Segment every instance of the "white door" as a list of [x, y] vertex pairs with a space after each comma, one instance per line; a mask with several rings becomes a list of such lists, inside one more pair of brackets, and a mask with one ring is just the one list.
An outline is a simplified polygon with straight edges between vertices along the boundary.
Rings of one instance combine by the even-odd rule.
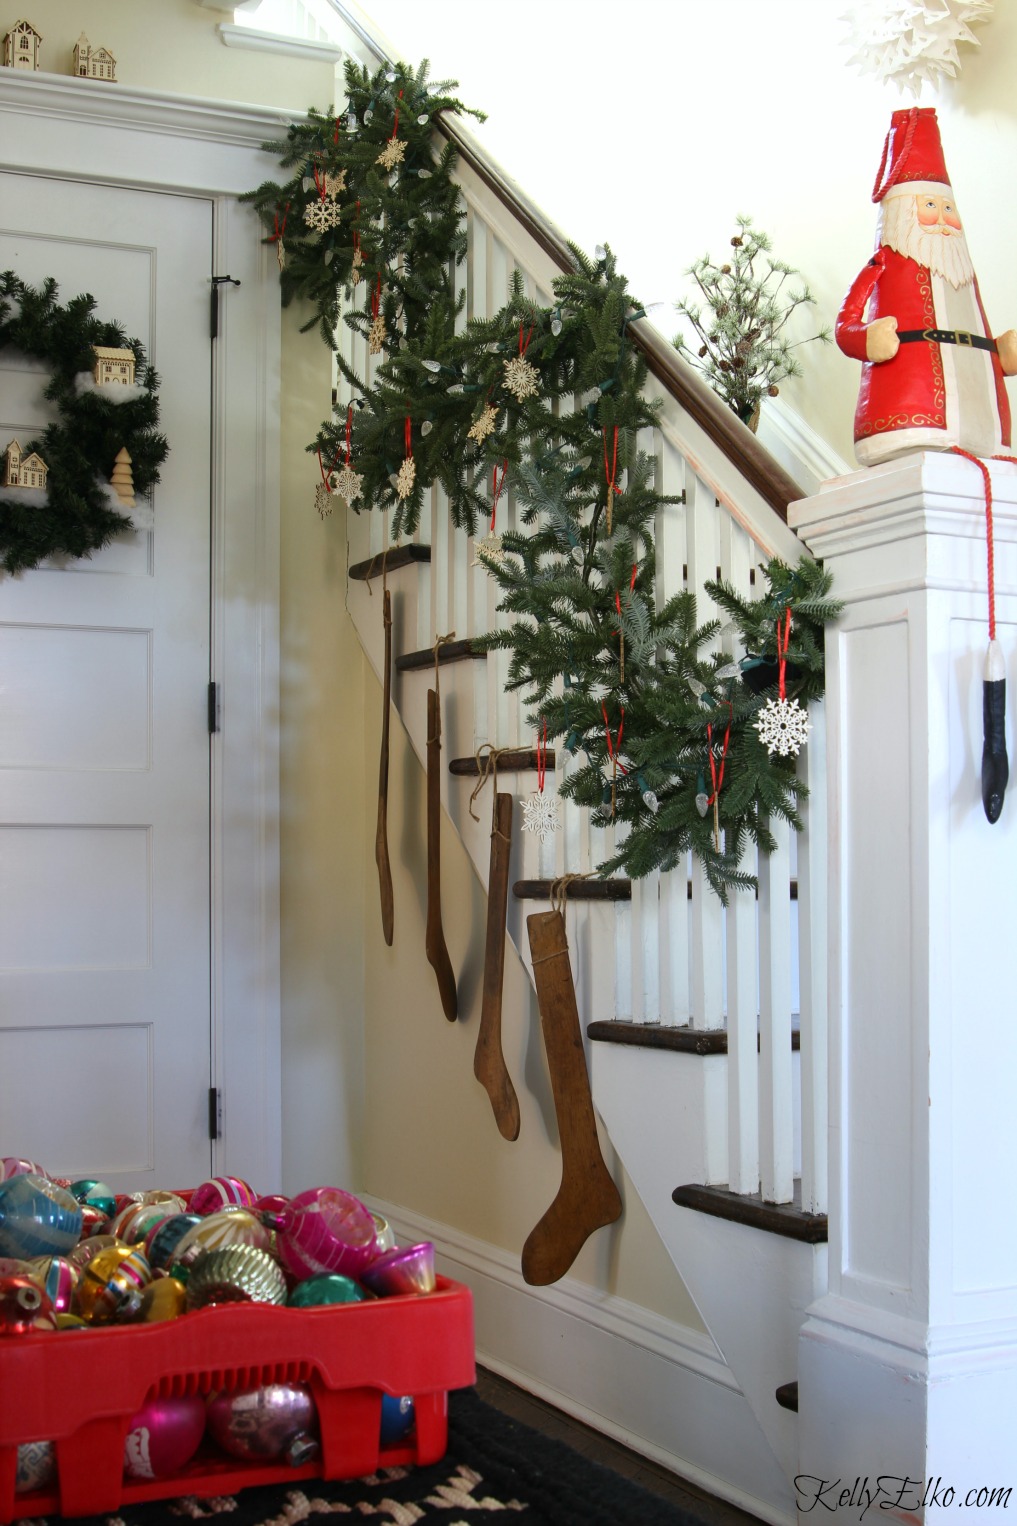
[[[209, 296], [212, 254], [212, 201], [3, 173], [0, 265], [34, 286], [53, 275], [63, 304], [84, 290], [96, 297], [98, 317], [115, 320], [142, 343], [160, 378], [160, 425], [170, 449], [152, 498], [152, 528], [131, 531], [86, 561], [60, 561], [15, 577], [0, 573], [0, 1154], [32, 1157], [53, 1174], [99, 1176], [115, 1187], [187, 1186], [209, 1175], [208, 1089], [210, 1084], [209, 742], [210, 372]], [[0, 451], [15, 434], [23, 443], [48, 419], [40, 368], [9, 350], [0, 352]]]

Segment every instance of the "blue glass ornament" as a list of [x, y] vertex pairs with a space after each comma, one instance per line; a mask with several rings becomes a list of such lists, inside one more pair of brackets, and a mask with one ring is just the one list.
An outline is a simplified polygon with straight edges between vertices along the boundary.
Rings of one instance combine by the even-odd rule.
[[28, 1172], [0, 1182], [0, 1256], [11, 1256], [23, 1259], [49, 1255], [63, 1255], [75, 1246], [81, 1234], [83, 1219], [81, 1207], [68, 1191], [47, 1178]]

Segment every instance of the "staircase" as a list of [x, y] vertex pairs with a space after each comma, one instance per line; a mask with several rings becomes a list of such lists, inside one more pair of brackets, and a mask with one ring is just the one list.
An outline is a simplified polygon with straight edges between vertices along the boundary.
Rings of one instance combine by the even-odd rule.
[[[612, 1144], [747, 1402], [787, 1485], [773, 1519], [791, 1518], [797, 1458], [797, 1344], [806, 1309], [826, 1288], [826, 912], [824, 727], [821, 707], [799, 764], [811, 791], [805, 833], [794, 841], [783, 823], [772, 823], [778, 852], [746, 866], [759, 877], [758, 896], [736, 895], [725, 912], [697, 866], [643, 880], [579, 881], [569, 887], [565, 916], [595, 1105]], [[348, 606], [369, 661], [380, 676], [383, 664], [382, 584], [392, 593], [395, 704], [422, 765], [426, 750], [426, 691], [440, 684], [443, 758], [442, 804], [485, 884], [490, 854], [492, 786], [486, 783], [470, 811], [484, 744], [498, 748], [498, 788], [523, 800], [537, 788], [535, 741], [517, 697], [505, 693], [508, 653], [478, 654], [471, 640], [499, 624], [495, 589], [466, 534], [452, 527], [441, 492], [435, 489], [412, 542], [390, 548], [382, 515], [348, 515]], [[701, 585], [721, 576], [749, 594], [757, 565], [775, 554], [795, 562], [804, 550], [785, 521], [786, 503], [799, 492], [755, 440], [644, 319], [627, 331], [650, 363], [650, 391], [662, 401], [659, 426], [640, 445], [657, 459], [660, 491], [683, 501], [662, 511], [656, 530], [661, 599], [686, 586], [696, 591], [701, 620], [715, 613]], [[513, 272], [522, 271], [530, 297], [549, 304], [552, 278], [569, 263], [564, 239], [505, 179], [456, 122], [440, 129], [456, 142], [469, 254], [459, 272], [469, 316], [487, 316], [503, 304]], [[614, 831], [592, 828], [585, 813], [562, 801], [562, 827], [545, 842], [520, 830], [521, 804], [515, 809], [507, 935], [528, 968], [526, 913], [547, 907], [556, 880], [589, 872], [612, 852]], [[349, 363], [369, 378], [373, 362], [362, 342], [343, 328], [339, 337]], [[568, 773], [570, 757], [548, 753], [547, 788]], [[501, 496], [497, 529], [515, 528], [515, 503]]]

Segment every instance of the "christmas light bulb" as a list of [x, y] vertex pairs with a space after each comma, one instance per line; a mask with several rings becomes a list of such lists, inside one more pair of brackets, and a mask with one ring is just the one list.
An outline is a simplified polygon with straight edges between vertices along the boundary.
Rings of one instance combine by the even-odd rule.
[[595, 248], [595, 256], [598, 261], [604, 261], [607, 257], [607, 249], [602, 245], [598, 244]]
[[347, 113], [346, 120], [346, 130], [349, 132], [356, 132], [358, 125], [358, 120], [355, 112], [351, 110]]
[[563, 326], [560, 315], [556, 312], [551, 320], [550, 327], [551, 333], [556, 337], [561, 334]]
[[699, 813], [703, 818], [707, 815], [709, 808], [709, 797], [704, 790], [698, 791], [695, 797], [695, 803]]
[[417, 120], [418, 125], [426, 125], [429, 120], [428, 114], [424, 113], [418, 115]]
[[463, 394], [465, 390], [463, 385], [460, 383], [454, 383], [447, 388], [448, 393], [458, 395]]
[[427, 179], [432, 178], [432, 172], [428, 169], [422, 168], [417, 171], [418, 178]]
[[309, 176], [304, 176], [301, 183], [302, 188], [305, 192], [309, 192], [315, 188], [315, 183], [313, 177]]
[[422, 421], [420, 428], [421, 435], [426, 437], [432, 431], [433, 425], [431, 420], [426, 419]]
[[718, 669], [716, 675], [718, 678], [723, 679], [738, 677], [741, 672], [741, 664], [735, 660]]
[[437, 373], [441, 371], [442, 367], [440, 362], [431, 358], [422, 359], [422, 365], [429, 371], [433, 373]]
[[389, 68], [384, 75], [387, 82], [391, 83], [395, 81], [397, 77], [396, 73], [394, 69]]
[[642, 795], [643, 801], [647, 808], [652, 814], [656, 815], [659, 810], [659, 801], [654, 791], [650, 789], [646, 789]]
[[373, 119], [373, 109], [369, 107], [363, 112], [363, 120], [365, 125], [370, 123]]

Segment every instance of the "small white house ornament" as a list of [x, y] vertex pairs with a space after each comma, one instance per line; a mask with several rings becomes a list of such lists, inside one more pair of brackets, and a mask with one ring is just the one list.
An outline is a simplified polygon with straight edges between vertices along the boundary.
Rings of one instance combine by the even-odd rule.
[[135, 379], [136, 358], [132, 349], [100, 346], [93, 346], [94, 361], [93, 376], [96, 385], [114, 385], [133, 386]]
[[116, 81], [116, 60], [106, 47], [93, 48], [83, 32], [73, 48], [73, 74], [78, 77]]
[[18, 69], [36, 71], [40, 70], [40, 58], [41, 36], [31, 24], [24, 20], [19, 20], [6, 35], [4, 41], [4, 65]]

